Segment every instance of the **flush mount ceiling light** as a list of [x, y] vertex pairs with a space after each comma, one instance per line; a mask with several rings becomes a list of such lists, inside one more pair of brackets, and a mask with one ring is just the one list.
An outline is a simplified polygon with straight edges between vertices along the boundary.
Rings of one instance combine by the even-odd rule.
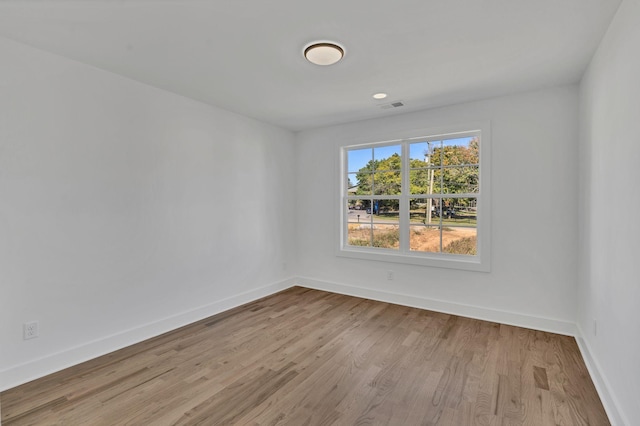
[[387, 96], [387, 94], [382, 92], [380, 92], [372, 95], [373, 98], [377, 100], [385, 99]]
[[344, 49], [335, 43], [331, 42], [314, 42], [306, 47], [304, 50], [304, 55], [307, 60], [317, 65], [325, 66], [334, 64], [342, 59], [344, 55]]

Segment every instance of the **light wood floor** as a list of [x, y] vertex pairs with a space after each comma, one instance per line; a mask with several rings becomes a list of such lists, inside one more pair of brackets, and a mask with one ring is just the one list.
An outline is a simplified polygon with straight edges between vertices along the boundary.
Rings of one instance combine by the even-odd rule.
[[2, 425], [219, 425], [226, 424], [249, 425], [379, 425], [609, 425], [574, 338], [303, 288], [294, 288], [1, 393]]

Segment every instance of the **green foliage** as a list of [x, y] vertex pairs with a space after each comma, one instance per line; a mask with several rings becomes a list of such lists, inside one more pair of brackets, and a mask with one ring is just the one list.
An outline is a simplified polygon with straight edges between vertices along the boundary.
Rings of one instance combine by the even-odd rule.
[[388, 158], [381, 160], [372, 160], [364, 167], [357, 172], [356, 177], [359, 184], [357, 195], [368, 195], [372, 194], [381, 195], [393, 195], [400, 194], [401, 190], [401, 156], [395, 153]]
[[[426, 161], [415, 159], [410, 159], [410, 193], [415, 194], [444, 194], [477, 193], [479, 188], [479, 143], [477, 139], [472, 139], [467, 146], [456, 145], [452, 146], [441, 146], [433, 148], [431, 153], [425, 153]], [[359, 185], [356, 195], [396, 195], [401, 193], [401, 156], [395, 153], [387, 158], [380, 160], [370, 160], [367, 165], [359, 170], [355, 175]]]
[[470, 140], [469, 147], [458, 145], [439, 147], [434, 148], [427, 163], [412, 159], [411, 167], [416, 168], [411, 175], [412, 194], [428, 194], [432, 193], [441, 194], [474, 193], [479, 189], [478, 169], [479, 159], [479, 144], [477, 139]]

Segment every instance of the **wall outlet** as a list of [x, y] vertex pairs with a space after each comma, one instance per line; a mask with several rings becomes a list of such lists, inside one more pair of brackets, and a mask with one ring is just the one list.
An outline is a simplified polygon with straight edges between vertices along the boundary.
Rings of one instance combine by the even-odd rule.
[[24, 323], [23, 326], [23, 339], [26, 340], [36, 338], [39, 336], [39, 325], [37, 321], [33, 322]]
[[597, 321], [595, 318], [593, 321], [593, 332], [594, 336], [597, 336]]
[[387, 273], [387, 279], [391, 281], [394, 280], [394, 271], [390, 270], [388, 270]]

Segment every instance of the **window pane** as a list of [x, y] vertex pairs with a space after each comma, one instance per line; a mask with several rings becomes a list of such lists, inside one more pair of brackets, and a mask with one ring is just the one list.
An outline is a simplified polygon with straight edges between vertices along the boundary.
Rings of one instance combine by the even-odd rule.
[[443, 180], [442, 185], [443, 193], [455, 194], [458, 193], [479, 193], [479, 170], [478, 166], [458, 166], [456, 167], [446, 167], [442, 170]]
[[352, 150], [347, 151], [347, 172], [357, 172], [363, 169], [367, 170], [371, 170], [373, 167], [373, 149], [369, 148], [364, 149], [360, 149]]
[[347, 245], [362, 246], [371, 246], [372, 230], [372, 216], [366, 212], [367, 207], [371, 205], [370, 200], [347, 200], [347, 227], [348, 231], [347, 240]]
[[448, 198], [442, 200], [442, 222], [443, 226], [442, 239], [443, 252], [456, 254], [477, 255], [477, 214], [476, 210], [477, 202], [477, 198]]
[[373, 183], [373, 173], [368, 173], [362, 172], [360, 173], [349, 173], [347, 176], [347, 195], [371, 195], [372, 191]]
[[410, 213], [410, 220], [411, 224], [423, 224], [425, 225], [440, 224], [440, 207], [441, 199], [417, 198], [415, 199], [410, 199], [409, 207]]
[[443, 163], [443, 141], [433, 141], [428, 143], [429, 149], [429, 157], [425, 160], [429, 166], [441, 166]]
[[[479, 137], [462, 136], [476, 133], [468, 132], [448, 135], [419, 137], [389, 145], [374, 144], [357, 146], [352, 149], [346, 148], [343, 155], [345, 171], [341, 179], [341, 192], [344, 197], [346, 230], [342, 242], [352, 249], [345, 251], [346, 255], [362, 256], [382, 248], [389, 256], [414, 254], [407, 256], [408, 263], [426, 264], [455, 261], [449, 254], [465, 256], [477, 256], [478, 217], [477, 208], [479, 196]], [[403, 213], [401, 230], [400, 210], [401, 206]], [[367, 247], [367, 250], [356, 250], [356, 247]], [[408, 236], [409, 241], [399, 240]]]
[[440, 214], [444, 224], [449, 224], [455, 219], [456, 211], [455, 203], [456, 199], [448, 198], [442, 200], [441, 210]]
[[372, 230], [372, 224], [362, 224], [348, 223], [348, 229], [347, 244], [353, 246], [362, 246], [369, 247], [371, 246]]
[[410, 222], [409, 245], [411, 251], [418, 251], [436, 253], [440, 252], [441, 244], [441, 220], [440, 216], [441, 206], [441, 199], [417, 198], [410, 200]]
[[477, 229], [473, 228], [457, 227], [445, 226], [442, 233], [443, 243], [443, 247], [442, 251], [446, 253], [468, 255], [477, 255]]
[[372, 186], [373, 182], [373, 175], [369, 173], [348, 173], [347, 178], [346, 185], [347, 195], [351, 196], [356, 195], [371, 195]]
[[373, 246], [375, 247], [393, 249], [399, 249], [399, 225], [394, 225], [386, 224], [384, 225], [374, 225], [373, 234]]
[[374, 154], [375, 166], [376, 170], [400, 170], [402, 161], [401, 160], [401, 145], [395, 145], [393, 146], [389, 146], [374, 148]]
[[359, 178], [357, 174], [355, 173], [348, 173], [347, 176], [347, 188], [350, 188], [358, 185], [359, 183]]
[[442, 220], [444, 225], [454, 225], [477, 227], [477, 214], [476, 210], [477, 202], [476, 198], [448, 198], [442, 200]]
[[416, 143], [411, 143], [409, 147], [410, 159], [410, 165], [412, 168], [419, 167], [426, 167], [428, 162], [429, 150], [429, 143], [425, 142], [420, 142]]
[[399, 200], [373, 200], [373, 215], [374, 213], [373, 222], [381, 222], [383, 223], [388, 222], [399, 223]]
[[350, 223], [370, 223], [372, 218], [371, 219], [371, 214], [367, 213], [371, 204], [371, 200], [347, 200], [347, 221]]
[[477, 165], [479, 162], [478, 150], [479, 146], [479, 141], [477, 137], [467, 137], [463, 138], [445, 140], [443, 143], [443, 166], [454, 165]]
[[436, 253], [440, 252], [441, 232], [440, 226], [418, 225], [410, 225], [410, 251], [418, 251]]
[[373, 200], [372, 206], [373, 220], [374, 225], [373, 230], [373, 246], [378, 247], [392, 249], [399, 249], [399, 200]]
[[440, 159], [442, 147], [442, 141], [431, 141], [429, 142], [421, 142], [411, 143], [409, 146], [410, 164], [410, 168], [421, 168], [436, 165], [440, 165]]
[[401, 171], [389, 171], [387, 172], [380, 172], [374, 173], [373, 178], [373, 193], [376, 195], [397, 195], [401, 193]]
[[399, 223], [399, 200], [373, 200], [366, 199], [362, 200], [347, 200], [348, 222], [361, 223], [367, 223], [372, 221], [378, 223]]
[[441, 169], [428, 168], [430, 169], [422, 169], [410, 170], [409, 174], [410, 184], [410, 194], [428, 194], [439, 193], [441, 184], [440, 179], [441, 173]]

